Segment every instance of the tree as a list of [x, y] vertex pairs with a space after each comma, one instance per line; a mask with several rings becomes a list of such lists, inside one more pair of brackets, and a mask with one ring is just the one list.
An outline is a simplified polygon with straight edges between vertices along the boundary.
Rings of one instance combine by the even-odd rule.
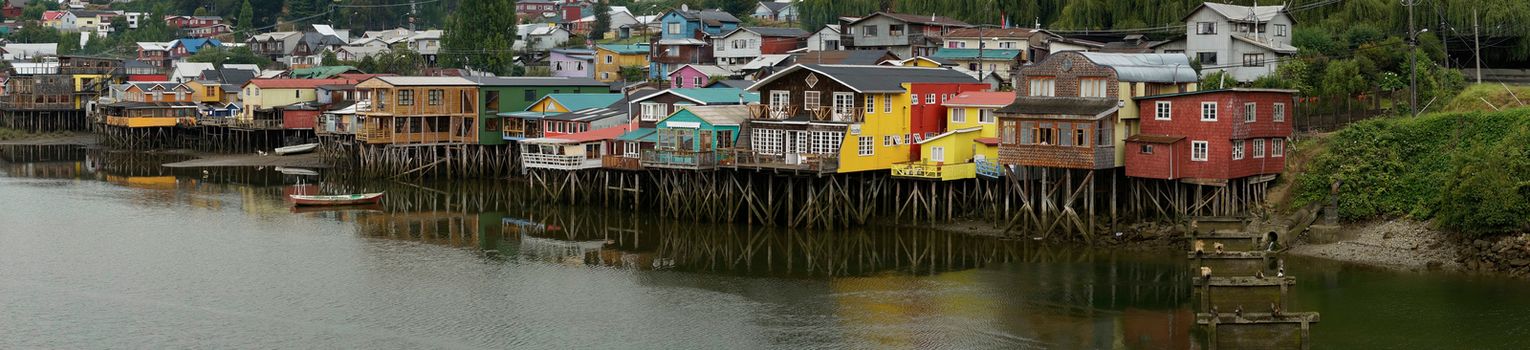
[[512, 46], [516, 38], [516, 13], [514, 2], [510, 0], [463, 1], [457, 11], [450, 15], [439, 54], [445, 67], [470, 68], [500, 75], [506, 75], [513, 71], [515, 53]]
[[120, 35], [128, 30], [129, 23], [128, 22], [126, 16], [115, 16], [111, 18], [109, 26], [112, 28], [113, 33]]
[[245, 0], [240, 10], [238, 17], [236, 18], [237, 22], [235, 35], [236, 41], [243, 42], [246, 34], [254, 31], [254, 19], [253, 8], [249, 0]]
[[186, 57], [186, 61], [191, 62], [199, 62], [212, 63], [216, 66], [220, 67], [225, 64], [255, 64], [261, 67], [271, 67], [273, 63], [269, 58], [255, 54], [249, 47], [236, 47], [229, 49], [217, 49], [201, 50], [196, 54]]
[[342, 65], [340, 61], [336, 55], [333, 51], [325, 51], [321, 58], [321, 65], [326, 66], [335, 66]]
[[53, 28], [42, 26], [38, 21], [28, 21], [18, 30], [10, 34], [8, 38], [11, 42], [22, 43], [57, 43], [61, 37], [59, 31]]
[[207, 9], [204, 7], [199, 7], [201, 6], [197, 7], [193, 13], [193, 16], [207, 16], [208, 14]]
[[600, 40], [605, 38], [605, 34], [611, 31], [611, 18], [610, 14], [611, 10], [610, 6], [606, 0], [599, 0], [596, 4], [593, 10], [595, 13], [595, 20], [590, 32], [590, 37], [595, 40]]
[[44, 12], [48, 11], [43, 5], [34, 3], [25, 6], [22, 13], [21, 18], [27, 20], [41, 20]]
[[759, 3], [755, 0], [708, 0], [703, 4], [708, 8], [713, 8], [720, 9], [737, 17], [744, 17], [750, 14], [754, 8]]

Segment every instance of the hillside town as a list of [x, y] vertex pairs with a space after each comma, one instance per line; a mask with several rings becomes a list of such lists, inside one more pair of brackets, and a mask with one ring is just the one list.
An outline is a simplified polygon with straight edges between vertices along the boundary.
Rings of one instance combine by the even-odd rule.
[[[380, 212], [379, 237], [475, 248], [484, 261], [504, 262], [498, 239], [517, 242], [523, 255], [568, 265], [713, 273], [719, 264], [767, 277], [829, 276], [831, 298], [852, 299], [888, 291], [838, 278], [905, 273], [922, 278], [1001, 264], [990, 246], [1063, 243], [1094, 247], [1157, 248], [1174, 253], [1162, 265], [1109, 254], [1099, 266], [1067, 267], [1061, 290], [1035, 293], [1072, 299], [1044, 305], [1089, 317], [1066, 321], [1042, 338], [1096, 328], [1093, 336], [997, 347], [1132, 348], [1313, 348], [1322, 312], [1357, 318], [1323, 303], [1301, 303], [1325, 286], [1296, 285], [1297, 274], [1339, 280], [1326, 264], [1284, 259], [1289, 254], [1432, 271], [1450, 269], [1530, 274], [1530, 236], [1511, 236], [1530, 229], [1530, 166], [1517, 158], [1530, 129], [1513, 124], [1523, 99], [1510, 84], [1530, 83], [1514, 28], [1488, 27], [1486, 50], [1474, 5], [1470, 31], [1445, 24], [1467, 16], [1445, 4], [1414, 20], [1419, 1], [1397, 5], [1325, 0], [1295, 2], [1155, 0], [1011, 4], [992, 1], [655, 0], [167, 1], [6, 0], [0, 12], [0, 142], [12, 133], [36, 135], [35, 159], [78, 154], [81, 162], [56, 169], [11, 166], [9, 173], [123, 171], [100, 178], [126, 187], [173, 191], [199, 208], [220, 209], [210, 184], [273, 181], [282, 189], [237, 189], [246, 203], [279, 192], [283, 212], [357, 224]], [[688, 230], [736, 229], [813, 236], [725, 249], [688, 246], [677, 237]], [[1098, 276], [1071, 277], [1089, 270], [1108, 270], [1110, 283], [1132, 283], [1130, 301], [1099, 301]], [[877, 236], [910, 228], [1002, 240], [970, 249], [934, 234]], [[643, 220], [662, 220], [664, 243], [636, 243]], [[1174, 310], [1137, 310], [1132, 305], [1173, 293]], [[56, 137], [93, 150], [43, 150]], [[1365, 16], [1385, 12], [1388, 19], [1350, 25], [1342, 16]], [[1345, 225], [1397, 218], [1434, 222], [1366, 224], [1370, 231]], [[848, 231], [864, 241], [814, 242]], [[909, 343], [880, 338], [857, 348]], [[0, 146], [0, 161], [9, 167], [14, 153]], [[222, 168], [256, 168], [251, 174], [229, 175]], [[1432, 229], [1462, 234], [1449, 244]], [[903, 293], [928, 287], [889, 283]], [[1029, 281], [1027, 269], [1005, 279]]]

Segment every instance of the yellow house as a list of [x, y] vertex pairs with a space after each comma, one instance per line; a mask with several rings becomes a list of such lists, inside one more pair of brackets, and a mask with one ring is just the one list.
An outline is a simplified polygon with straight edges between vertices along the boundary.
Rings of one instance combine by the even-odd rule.
[[1014, 102], [1015, 92], [984, 92], [974, 91], [961, 93], [946, 101], [946, 132], [918, 143], [920, 158], [909, 162], [897, 164], [891, 169], [894, 176], [948, 180], [969, 179], [980, 175], [997, 178], [1001, 172], [997, 165], [999, 140], [995, 111]]
[[227, 95], [224, 89], [225, 85], [216, 82], [208, 81], [199, 81], [193, 80], [183, 84], [193, 92], [192, 101], [200, 103], [226, 103]]
[[[344, 79], [252, 79], [243, 86], [239, 94], [240, 99], [243, 103], [243, 107], [237, 120], [241, 122], [249, 122], [259, 119], [268, 119], [256, 115], [271, 115], [274, 107], [281, 107], [304, 102], [312, 102], [317, 100], [317, 87], [321, 85], [337, 85], [354, 84], [354, 80]], [[276, 124], [280, 126], [280, 120], [276, 118]]]
[[[74, 91], [80, 92], [97, 90], [102, 83], [111, 81], [112, 76], [105, 74], [74, 74], [72, 77], [75, 87]], [[88, 99], [77, 97], [73, 100], [75, 108], [84, 108]]]
[[649, 66], [649, 46], [645, 44], [638, 44], [634, 45], [599, 45], [596, 49], [595, 78], [599, 81], [608, 83], [622, 80], [620, 72], [621, 67], [636, 67], [645, 68]]

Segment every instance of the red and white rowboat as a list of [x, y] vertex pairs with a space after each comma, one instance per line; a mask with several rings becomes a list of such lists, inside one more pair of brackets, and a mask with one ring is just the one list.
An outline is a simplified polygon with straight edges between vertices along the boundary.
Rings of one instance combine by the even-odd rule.
[[302, 206], [340, 206], [374, 204], [379, 203], [385, 193], [380, 192], [378, 193], [335, 195], [289, 195], [295, 205]]

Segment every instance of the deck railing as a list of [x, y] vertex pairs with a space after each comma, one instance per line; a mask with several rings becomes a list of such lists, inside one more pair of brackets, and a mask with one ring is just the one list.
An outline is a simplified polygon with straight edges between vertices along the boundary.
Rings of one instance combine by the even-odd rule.
[[994, 161], [986, 160], [977, 160], [974, 162], [976, 165], [976, 171], [978, 175], [990, 178], [1002, 178], [1004, 173], [1003, 167]]
[[598, 168], [602, 166], [602, 159], [590, 159], [584, 156], [578, 155], [563, 155], [531, 153], [522, 153], [523, 167], [528, 168], [540, 168], [564, 170], [576, 170], [583, 169]]
[[968, 179], [976, 177], [976, 164], [968, 162], [960, 163], [903, 162], [893, 164], [890, 169], [893, 176], [898, 177], [920, 178], [938, 180], [949, 180]]
[[663, 150], [659, 149], [643, 150], [641, 164], [646, 167], [692, 169], [713, 169], [719, 165], [719, 153], [714, 151]]
[[763, 153], [748, 149], [727, 148], [716, 150], [719, 154], [718, 166], [758, 168], [784, 169], [810, 171], [822, 173], [832, 173], [837, 171], [839, 163], [837, 154], [799, 154], [791, 155]]
[[640, 158], [623, 155], [607, 155], [602, 158], [602, 168], [625, 170], [641, 170], [643, 167], [641, 163]]

